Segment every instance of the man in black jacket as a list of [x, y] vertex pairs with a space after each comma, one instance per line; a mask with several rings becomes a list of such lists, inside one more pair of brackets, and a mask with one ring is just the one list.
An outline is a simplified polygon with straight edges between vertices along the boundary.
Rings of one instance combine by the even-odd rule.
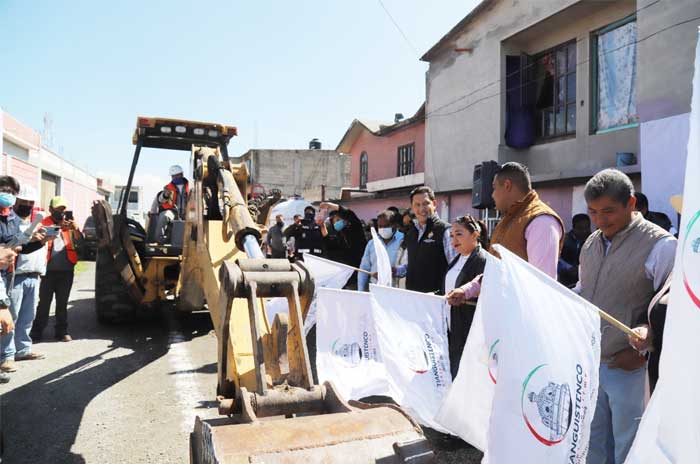
[[[327, 208], [332, 214], [330, 221], [330, 225], [334, 228], [335, 234], [329, 233], [328, 227], [325, 222], [321, 224], [321, 230], [328, 255], [328, 259], [354, 267], [359, 268], [364, 252], [367, 243], [362, 224], [360, 220], [352, 210], [333, 203], [325, 202], [320, 204], [320, 208]], [[355, 272], [348, 282], [346, 288], [356, 289], [357, 283], [357, 276]]]
[[323, 239], [319, 225], [315, 221], [315, 209], [310, 205], [305, 207], [304, 212], [304, 218], [298, 221], [296, 216], [293, 224], [287, 227], [284, 231], [284, 235], [287, 240], [293, 238], [295, 254], [295, 260], [303, 260], [303, 254], [307, 253], [319, 256], [324, 256]]
[[406, 288], [413, 291], [442, 293], [443, 280], [449, 264], [457, 254], [450, 242], [449, 230], [450, 224], [440, 219], [436, 213], [435, 195], [431, 188], [426, 186], [422, 186], [414, 189], [410, 194], [411, 208], [416, 218], [411, 226], [409, 225], [405, 234], [404, 241], [408, 255], [407, 265], [399, 266], [395, 272], [398, 277], [406, 276]]

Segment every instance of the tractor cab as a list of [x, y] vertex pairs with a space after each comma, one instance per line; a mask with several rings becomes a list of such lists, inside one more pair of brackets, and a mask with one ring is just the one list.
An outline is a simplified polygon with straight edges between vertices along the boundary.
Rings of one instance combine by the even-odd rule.
[[[179, 208], [172, 208], [169, 221], [159, 231], [159, 215], [163, 210], [156, 199], [146, 199], [153, 202], [145, 226], [130, 216], [128, 202], [135, 174], [143, 148], [185, 151], [193, 154], [189, 169], [183, 169], [195, 175], [195, 170], [206, 170], [208, 166], [197, 165], [194, 156], [195, 151], [202, 148], [217, 150], [224, 165], [229, 163], [227, 146], [231, 138], [238, 133], [235, 127], [212, 123], [164, 118], [138, 117], [132, 140], [135, 150], [127, 182], [114, 209], [105, 201], [96, 202], [93, 208], [93, 214], [96, 218], [98, 240], [96, 288], [101, 295], [100, 289], [109, 279], [104, 276], [114, 274], [114, 280], [123, 281], [127, 295], [119, 301], [108, 292], [105, 299], [115, 304], [101, 304], [98, 310], [98, 317], [105, 322], [121, 311], [111, 311], [112, 308], [127, 304], [133, 308], [149, 305], [177, 297], [183, 254], [186, 239], [186, 211], [189, 201], [179, 203]], [[215, 185], [209, 185], [206, 197], [206, 204], [197, 206], [203, 209], [203, 218], [220, 220], [222, 216]]]

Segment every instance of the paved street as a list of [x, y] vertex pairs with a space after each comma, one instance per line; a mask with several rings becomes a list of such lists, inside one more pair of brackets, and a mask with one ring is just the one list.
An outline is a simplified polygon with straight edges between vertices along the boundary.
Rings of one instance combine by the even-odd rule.
[[[85, 463], [179, 463], [188, 461], [188, 434], [193, 425], [195, 416], [214, 417], [218, 415], [214, 401], [216, 378], [216, 341], [212, 333], [208, 314], [200, 312], [182, 322], [166, 311], [153, 319], [125, 326], [107, 327], [98, 325], [94, 312], [94, 263], [82, 263], [73, 288], [69, 310], [69, 330], [75, 340], [70, 343], [54, 342], [51, 322], [42, 342], [34, 349], [47, 355], [45, 360], [20, 362], [9, 384], [0, 386], [2, 397], [1, 417], [5, 448], [2, 464]], [[455, 453], [439, 453], [440, 462], [476, 463], [478, 456], [473, 450], [461, 450]]]
[[87, 268], [76, 277], [69, 306], [69, 330], [75, 340], [70, 343], [53, 342], [52, 319], [43, 342], [36, 344], [36, 350], [47, 355], [46, 360], [21, 362], [10, 383], [0, 387], [2, 395], [2, 425], [5, 447], [4, 463], [169, 463], [188, 462], [188, 436], [196, 415], [211, 417], [218, 415], [213, 403], [216, 380], [216, 351], [208, 313], [195, 314], [186, 324], [166, 314], [152, 320], [127, 326], [105, 327], [99, 325], [94, 314], [94, 263], [85, 263]]

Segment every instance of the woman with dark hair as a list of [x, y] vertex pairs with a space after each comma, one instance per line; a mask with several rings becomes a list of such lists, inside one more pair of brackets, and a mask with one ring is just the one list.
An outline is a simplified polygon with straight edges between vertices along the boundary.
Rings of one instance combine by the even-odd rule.
[[468, 284], [484, 272], [487, 252], [484, 247], [488, 238], [487, 228], [484, 222], [476, 219], [469, 215], [458, 217], [453, 223], [450, 232], [452, 245], [459, 253], [449, 265], [445, 276], [443, 289], [451, 306], [448, 336], [449, 351], [451, 372], [453, 379], [457, 374], [462, 354], [475, 312], [476, 294], [472, 295]]

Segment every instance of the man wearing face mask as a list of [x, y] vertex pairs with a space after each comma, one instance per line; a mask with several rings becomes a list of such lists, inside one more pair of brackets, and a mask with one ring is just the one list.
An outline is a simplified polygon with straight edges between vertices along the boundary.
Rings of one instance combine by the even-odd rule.
[[[367, 243], [361, 221], [352, 210], [333, 203], [325, 202], [319, 206], [327, 209], [333, 213], [330, 220], [330, 224], [335, 232], [335, 234], [329, 233], [328, 227], [325, 222], [321, 224], [321, 231], [328, 254], [328, 258], [334, 261], [348, 265], [356, 268], [360, 265], [365, 248]], [[357, 273], [355, 272], [346, 285], [345, 289], [355, 289], [357, 286]]]
[[269, 256], [274, 259], [284, 259], [286, 256], [286, 239], [283, 232], [284, 226], [283, 215], [279, 214], [275, 217], [276, 221], [274, 225], [270, 227], [267, 232], [265, 242], [267, 246]]
[[320, 227], [315, 221], [315, 209], [309, 205], [304, 210], [304, 217], [298, 223], [297, 220], [284, 231], [284, 236], [288, 239], [293, 238], [295, 249], [294, 260], [303, 260], [303, 254], [307, 253], [319, 256], [324, 256], [324, 245]]
[[[45, 238], [43, 227], [34, 232], [31, 243], [9, 249], [7, 245], [20, 234], [20, 219], [14, 212], [12, 208], [16, 202], [16, 196], [19, 192], [20, 188], [19, 182], [11, 176], [0, 176], [0, 254], [5, 258], [12, 257], [11, 266], [17, 253], [27, 254], [40, 249], [42, 245], [41, 241]], [[14, 319], [10, 311], [11, 303], [8, 293], [7, 287], [10, 277], [6, 270], [9, 266], [3, 262], [0, 275], [0, 319], [5, 320], [9, 314], [10, 321]], [[3, 359], [0, 363], [0, 372], [12, 372], [16, 370], [14, 366], [14, 359]], [[11, 327], [1, 322], [3, 335], [13, 331], [14, 323]], [[0, 382], [6, 381], [1, 375]]]
[[[377, 217], [377, 232], [388, 253], [392, 267], [396, 267], [402, 241], [404, 237], [403, 233], [397, 230], [397, 224], [394, 211], [387, 210], [380, 213]], [[374, 243], [370, 240], [366, 245], [364, 254], [359, 268], [371, 272], [372, 272], [371, 283], [377, 283], [376, 276], [378, 266]], [[358, 273], [358, 290], [363, 291], [368, 291], [369, 275], [362, 273]]]
[[40, 283], [39, 300], [36, 317], [31, 333], [31, 338], [36, 341], [41, 339], [43, 331], [48, 323], [49, 311], [54, 294], [56, 298], [55, 339], [65, 342], [69, 342], [73, 339], [68, 333], [68, 324], [67, 305], [74, 276], [74, 268], [78, 260], [77, 247], [83, 237], [74, 220], [65, 220], [65, 213], [68, 204], [63, 197], [57, 196], [50, 201], [49, 211], [50, 215], [41, 222], [46, 227], [59, 227], [58, 235], [48, 243], [46, 272]]
[[[14, 361], [35, 360], [43, 359], [45, 355], [32, 351], [32, 340], [30, 336], [30, 332], [35, 315], [40, 276], [44, 274], [46, 269], [46, 252], [43, 247], [31, 253], [18, 255], [14, 271], [14, 279], [8, 279], [8, 283], [12, 281], [12, 286], [8, 292], [11, 303], [10, 307], [15, 324], [15, 330], [6, 334], [0, 341], [1, 346], [2, 362], [1, 367], [14, 366]], [[22, 186], [14, 206], [14, 211], [21, 221], [20, 230], [24, 231], [29, 227], [33, 219], [32, 214], [37, 195], [36, 189], [30, 186]]]
[[186, 205], [189, 194], [189, 182], [184, 176], [182, 167], [178, 165], [174, 165], [169, 168], [169, 173], [171, 177], [171, 182], [166, 185], [161, 192], [157, 195], [156, 202], [152, 208], [152, 212], [158, 212], [157, 230], [159, 243], [166, 243], [170, 224], [177, 219], [185, 220]]

